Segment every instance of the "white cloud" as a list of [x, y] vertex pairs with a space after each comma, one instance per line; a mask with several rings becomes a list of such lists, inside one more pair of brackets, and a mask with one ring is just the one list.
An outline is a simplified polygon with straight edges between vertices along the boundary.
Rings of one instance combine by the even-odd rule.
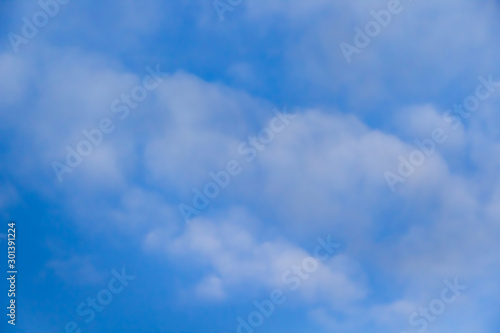
[[[310, 254], [298, 244], [316, 234], [332, 233], [347, 242], [347, 251], [323, 265], [299, 290], [300, 302], [317, 308], [309, 314], [327, 326], [352, 330], [370, 321], [394, 327], [429, 296], [442, 279], [458, 275], [471, 282], [471, 290], [465, 307], [459, 307], [448, 320], [479, 333], [491, 314], [484, 311], [483, 300], [499, 293], [489, 280], [497, 280], [500, 198], [497, 178], [500, 147], [495, 125], [497, 101], [491, 100], [484, 112], [473, 117], [465, 130], [458, 131], [412, 176], [397, 195], [389, 195], [383, 173], [397, 168], [397, 156], [412, 151], [411, 138], [426, 138], [432, 128], [443, 125], [433, 97], [462, 78], [490, 72], [497, 60], [491, 56], [496, 47], [489, 46], [497, 24], [486, 11], [496, 12], [490, 0], [481, 4], [452, 1], [436, 3], [415, 2], [350, 68], [339, 55], [338, 42], [353, 36], [352, 26], [364, 23], [371, 9], [381, 8], [385, 1], [370, 2], [278, 1], [245, 3], [251, 20], [275, 20], [269, 24], [286, 24], [273, 16], [283, 14], [294, 24], [306, 26], [288, 46], [284, 62], [304, 85], [345, 98], [347, 106], [338, 112], [325, 108], [301, 109], [292, 123], [227, 190], [231, 203], [221, 203], [216, 211], [227, 219], [210, 216], [198, 219], [182, 230], [175, 200], [206, 181], [208, 172], [217, 170], [236, 154], [236, 146], [270, 117], [271, 103], [182, 71], [164, 78], [164, 83], [140, 112], [81, 165], [75, 181], [56, 189], [32, 171], [48, 166], [51, 161], [64, 155], [64, 147], [81, 139], [80, 130], [97, 125], [99, 119], [108, 114], [110, 102], [139, 81], [142, 73], [129, 73], [111, 60], [83, 52], [39, 47], [37, 73], [30, 73], [30, 59], [0, 55], [0, 70], [8, 74], [0, 79], [1, 102], [10, 107], [24, 98], [32, 83], [35, 90], [29, 108], [20, 108], [17, 122], [8, 117], [2, 126], [14, 128], [29, 139], [19, 145], [8, 172], [38, 190], [42, 185], [65, 194], [63, 204], [79, 223], [92, 215], [89, 231], [97, 225], [112, 232], [118, 238], [127, 232], [144, 239], [145, 253], [160, 251], [179, 265], [203, 272], [192, 288], [194, 294], [207, 300], [230, 301], [233, 294], [256, 294], [259, 287], [269, 288], [282, 287], [281, 272]], [[95, 281], [99, 275], [88, 257], [52, 261], [48, 266], [67, 282], [82, 274]], [[376, 130], [351, 114], [367, 115], [372, 103], [392, 101], [392, 97], [399, 101], [378, 118], [382, 125], [399, 126], [391, 131]], [[397, 290], [391, 297], [362, 302], [377, 290], [363, 277], [371, 274]], [[252, 63], [237, 62], [228, 70], [238, 78], [252, 76]], [[0, 207], [6, 207], [19, 196], [10, 184], [0, 194]], [[144, 32], [150, 31], [144, 19], [155, 7], [142, 9], [133, 26]], [[241, 212], [227, 213], [236, 202], [253, 212], [251, 217]], [[130, 17], [138, 7], [127, 4], [124, 17]], [[467, 309], [478, 317], [461, 316], [458, 309]], [[475, 167], [465, 171], [456, 165], [470, 163]], [[343, 324], [335, 315], [341, 310], [347, 319]], [[266, 236], [278, 230], [282, 233], [280, 238]]]
[[[294, 265], [300, 265], [306, 257], [311, 256], [310, 252], [283, 240], [257, 240], [254, 227], [248, 228], [249, 218], [244, 212], [237, 210], [222, 219], [212, 219], [200, 218], [193, 221], [181, 235], [170, 240], [157, 241], [157, 235], [162, 231], [155, 231], [146, 236], [146, 247], [157, 246], [159, 251], [163, 251], [175, 261], [189, 266], [193, 269], [209, 268], [196, 288], [196, 292], [204, 298], [211, 297], [217, 300], [226, 297], [227, 293], [252, 295], [265, 285], [265, 289], [279, 288], [287, 292], [291, 290], [291, 283], [283, 279], [283, 275]], [[365, 294], [360, 267], [346, 255], [336, 255], [327, 262], [319, 263], [319, 268], [307, 279], [303, 281], [297, 291], [303, 302], [315, 304], [319, 302], [340, 310], [355, 301], [363, 298]]]
[[270, 112], [271, 108], [266, 108], [266, 104], [250, 97], [245, 94], [217, 84], [207, 83], [192, 75], [183, 73], [177, 73], [171, 77], [168, 77], [159, 89], [159, 108], [165, 113], [161, 118], [159, 134], [147, 143], [145, 155], [146, 165], [151, 172], [153, 180], [173, 187], [178, 191], [188, 192], [192, 187], [200, 185], [207, 180], [209, 171], [224, 169], [226, 162], [236, 157], [236, 148], [248, 130], [248, 125], [244, 122], [245, 118], [257, 117], [264, 112]]

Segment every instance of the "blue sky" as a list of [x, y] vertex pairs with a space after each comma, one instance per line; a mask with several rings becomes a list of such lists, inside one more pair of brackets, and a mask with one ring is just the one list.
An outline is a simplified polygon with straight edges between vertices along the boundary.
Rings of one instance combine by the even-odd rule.
[[[148, 1], [39, 1], [0, 1], [0, 202], [2, 259], [7, 257], [5, 236], [9, 219], [17, 221], [17, 320], [14, 328], [2, 314], [2, 332], [53, 333], [58, 332], [266, 333], [499, 332], [500, 192], [498, 173], [500, 165], [500, 122], [499, 3], [493, 0], [463, 1], [388, 0]], [[358, 51], [348, 55], [341, 46], [347, 44]], [[229, 10], [219, 15], [213, 3]], [[1, 290], [4, 306], [9, 302]]]

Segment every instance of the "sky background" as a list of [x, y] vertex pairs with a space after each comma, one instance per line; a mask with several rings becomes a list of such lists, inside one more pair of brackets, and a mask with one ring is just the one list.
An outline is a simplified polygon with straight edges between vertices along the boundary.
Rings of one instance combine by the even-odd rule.
[[[82, 332], [238, 333], [238, 317], [246, 319], [275, 289], [284, 290], [286, 301], [252, 331], [266, 333], [386, 333], [417, 332], [420, 326], [410, 325], [411, 314], [441, 298], [443, 288], [456, 279], [467, 288], [426, 326], [426, 332], [493, 333], [500, 332], [500, 179], [497, 174], [500, 168], [500, 84], [480, 88], [490, 94], [467, 116], [446, 112], [476, 93], [483, 80], [500, 81], [500, 2], [491, 0], [401, 0], [399, 13], [347, 62], [340, 43], [355, 44], [356, 29], [374, 20], [372, 11], [386, 10], [390, 1], [362, 0], [243, 0], [220, 17], [211, 0], [147, 1], [68, 1], [31, 37], [18, 44], [10, 42], [14, 33], [23, 39], [23, 26], [42, 10], [38, 1], [0, 1], [0, 237], [2, 277], [5, 273], [7, 221], [17, 220], [17, 326], [6, 325], [6, 310], [0, 313], [2, 332], [61, 333], [72, 320]], [[179, 204], [193, 205], [193, 189], [202, 190], [211, 180], [209, 173], [223, 171], [229, 161], [237, 160], [242, 171], [187, 222], [179, 209]], [[97, 129], [103, 119], [110, 119], [114, 127], [79, 165], [58, 179], [53, 162], [65, 164], [68, 146], [74, 149], [86, 138], [81, 131]], [[77, 312], [78, 305], [102, 291], [122, 268], [135, 278], [88, 324]], [[319, 238], [336, 241], [341, 246], [293, 291], [283, 277], [287, 270], [315, 253]], [[402, 157], [406, 159], [418, 148], [414, 140], [429, 140], [436, 128], [447, 136], [408, 178], [391, 188], [386, 180], [388, 171], [397, 176]], [[289, 115], [289, 123], [249, 161], [239, 148], [270, 126], [278, 110]], [[157, 84], [138, 105], [116, 113], [120, 97], [139, 87], [152, 70], [159, 71]], [[2, 310], [7, 306], [7, 283], [1, 280]]]

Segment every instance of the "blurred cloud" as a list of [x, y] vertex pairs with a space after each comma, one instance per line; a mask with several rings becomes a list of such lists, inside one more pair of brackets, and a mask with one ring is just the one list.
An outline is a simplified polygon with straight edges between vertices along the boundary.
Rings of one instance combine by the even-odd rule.
[[[285, 288], [282, 273], [311, 254], [316, 237], [334, 235], [346, 248], [323, 263], [269, 322], [269, 329], [285, 327], [318, 332], [384, 332], [408, 329], [408, 316], [440, 295], [443, 280], [459, 276], [470, 288], [433, 325], [431, 330], [497, 332], [498, 285], [500, 192], [498, 176], [500, 139], [497, 128], [500, 99], [494, 94], [457, 129], [443, 115], [475, 90], [480, 75], [498, 77], [498, 3], [491, 0], [475, 1], [405, 2], [405, 10], [348, 65], [338, 45], [353, 38], [355, 28], [371, 20], [370, 11], [387, 8], [387, 1], [245, 1], [221, 23], [211, 3], [188, 1], [174, 3], [126, 1], [119, 7], [108, 1], [98, 4], [72, 2], [16, 56], [4, 43], [0, 49], [1, 158], [0, 205], [3, 217], [21, 219], [21, 240], [31, 234], [27, 247], [33, 259], [25, 266], [30, 295], [25, 294], [26, 310], [44, 330], [59, 330], [74, 314], [63, 311], [80, 303], [86, 286], [102, 284], [113, 267], [137, 267], [137, 286], [110, 307], [91, 331], [156, 330], [214, 331], [236, 326], [236, 318], [275, 288]], [[176, 206], [190, 198], [192, 189], [207, 183], [211, 171], [222, 170], [230, 159], [244, 161], [237, 146], [256, 134], [285, 106], [296, 116], [287, 128], [262, 151], [203, 213], [186, 226]], [[50, 163], [64, 160], [67, 146], [74, 147], [83, 137], [82, 131], [96, 128], [105, 116], [113, 120], [117, 129], [59, 184]], [[400, 156], [406, 157], [439, 126], [449, 137], [394, 193], [388, 188], [384, 173], [397, 171]], [[146, 66], [160, 67], [162, 83], [122, 122], [112, 108], [112, 102], [139, 84], [147, 73]], [[36, 10], [36, 2], [11, 4], [13, 18], [2, 27], [4, 35], [19, 28], [20, 18]], [[137, 308], [148, 303], [148, 314]]]

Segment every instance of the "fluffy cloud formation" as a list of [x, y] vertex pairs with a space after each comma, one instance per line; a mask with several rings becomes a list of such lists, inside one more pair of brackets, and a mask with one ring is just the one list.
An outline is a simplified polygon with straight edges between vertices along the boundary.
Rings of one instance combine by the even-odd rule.
[[[274, 288], [289, 289], [292, 283], [283, 279], [289, 269], [314, 253], [317, 239], [331, 235], [344, 245], [342, 251], [321, 263], [284, 306], [268, 324], [316, 332], [412, 331], [412, 315], [441, 297], [446, 279], [467, 284], [467, 288], [432, 324], [432, 330], [497, 332], [498, 285], [500, 196], [498, 176], [500, 140], [496, 126], [500, 101], [495, 91], [468, 117], [448, 112], [474, 92], [480, 76], [499, 79], [496, 1], [401, 2], [405, 9], [348, 64], [338, 45], [342, 42], [354, 43], [355, 30], [373, 19], [371, 12], [387, 8], [387, 1], [288, 1], [246, 2], [229, 13], [222, 24], [211, 5], [186, 2], [177, 4], [145, 3], [129, 0], [120, 9], [106, 1], [99, 10], [92, 5], [73, 2], [16, 56], [8, 49], [0, 50], [0, 101], [2, 120], [1, 168], [0, 203], [5, 218], [15, 215], [33, 220], [35, 258], [30, 272], [39, 288], [33, 291], [32, 302], [62, 298], [69, 309], [83, 301], [57, 285], [67, 288], [95, 288], [105, 279], [102, 266], [136, 268], [140, 282], [114, 309], [141, 321], [143, 330], [207, 330], [205, 321], [194, 327], [184, 326], [210, 307], [210, 331], [232, 326], [247, 304], [264, 297]], [[194, 189], [202, 189], [231, 159], [238, 162], [242, 170], [187, 224], [177, 206], [191, 202]], [[67, 163], [68, 146], [76, 151], [82, 140], [91, 140], [82, 132], [97, 129], [104, 118], [115, 126], [60, 183], [52, 167], [53, 161]], [[288, 112], [290, 121], [265, 144], [257, 138], [276, 116], [275, 109]], [[125, 99], [139, 90], [152, 69], [159, 84], [133, 107]], [[57, 330], [65, 319], [35, 315], [35, 305], [30, 311], [40, 327]], [[106, 21], [101, 31], [78, 17], [82, 16], [116, 17], [116, 23]], [[14, 10], [21, 18], [37, 8], [25, 3]], [[150, 304], [151, 315], [145, 321], [135, 303]], [[104, 326], [91, 327], [96, 333], [112, 326], [113, 316], [101, 317]], [[437, 127], [447, 139], [428, 146]], [[404, 177], [393, 186], [387, 182], [387, 172]], [[53, 299], [42, 290], [63, 290]], [[20, 22], [10, 22], [13, 31]], [[55, 239], [63, 245], [50, 246]]]
[[[184, 262], [196, 257], [196, 262], [209, 269], [207, 274], [197, 287], [198, 292], [206, 296], [210, 292], [214, 298], [226, 296], [229, 291], [234, 294], [246, 284], [254, 286], [246, 291], [251, 294], [255, 293], [254, 288], [278, 288], [285, 289], [290, 288], [297, 289], [302, 299], [308, 303], [322, 302], [333, 306], [338, 309], [345, 307], [364, 296], [364, 289], [358, 265], [345, 255], [337, 255], [324, 263], [318, 263], [319, 267], [314, 269], [302, 286], [302, 281], [298, 281], [291, 269], [295, 266], [300, 266], [305, 258], [313, 256], [306, 251], [288, 242], [282, 240], [264, 241], [259, 242], [252, 233], [246, 230], [242, 225], [246, 225], [249, 218], [240, 209], [232, 212], [223, 220], [214, 221], [203, 218], [196, 219], [190, 224], [182, 235], [172, 241], [165, 241], [165, 252], [170, 256], [178, 258]], [[147, 235], [147, 246], [158, 246], [158, 232]], [[211, 292], [210, 286], [214, 288]]]

